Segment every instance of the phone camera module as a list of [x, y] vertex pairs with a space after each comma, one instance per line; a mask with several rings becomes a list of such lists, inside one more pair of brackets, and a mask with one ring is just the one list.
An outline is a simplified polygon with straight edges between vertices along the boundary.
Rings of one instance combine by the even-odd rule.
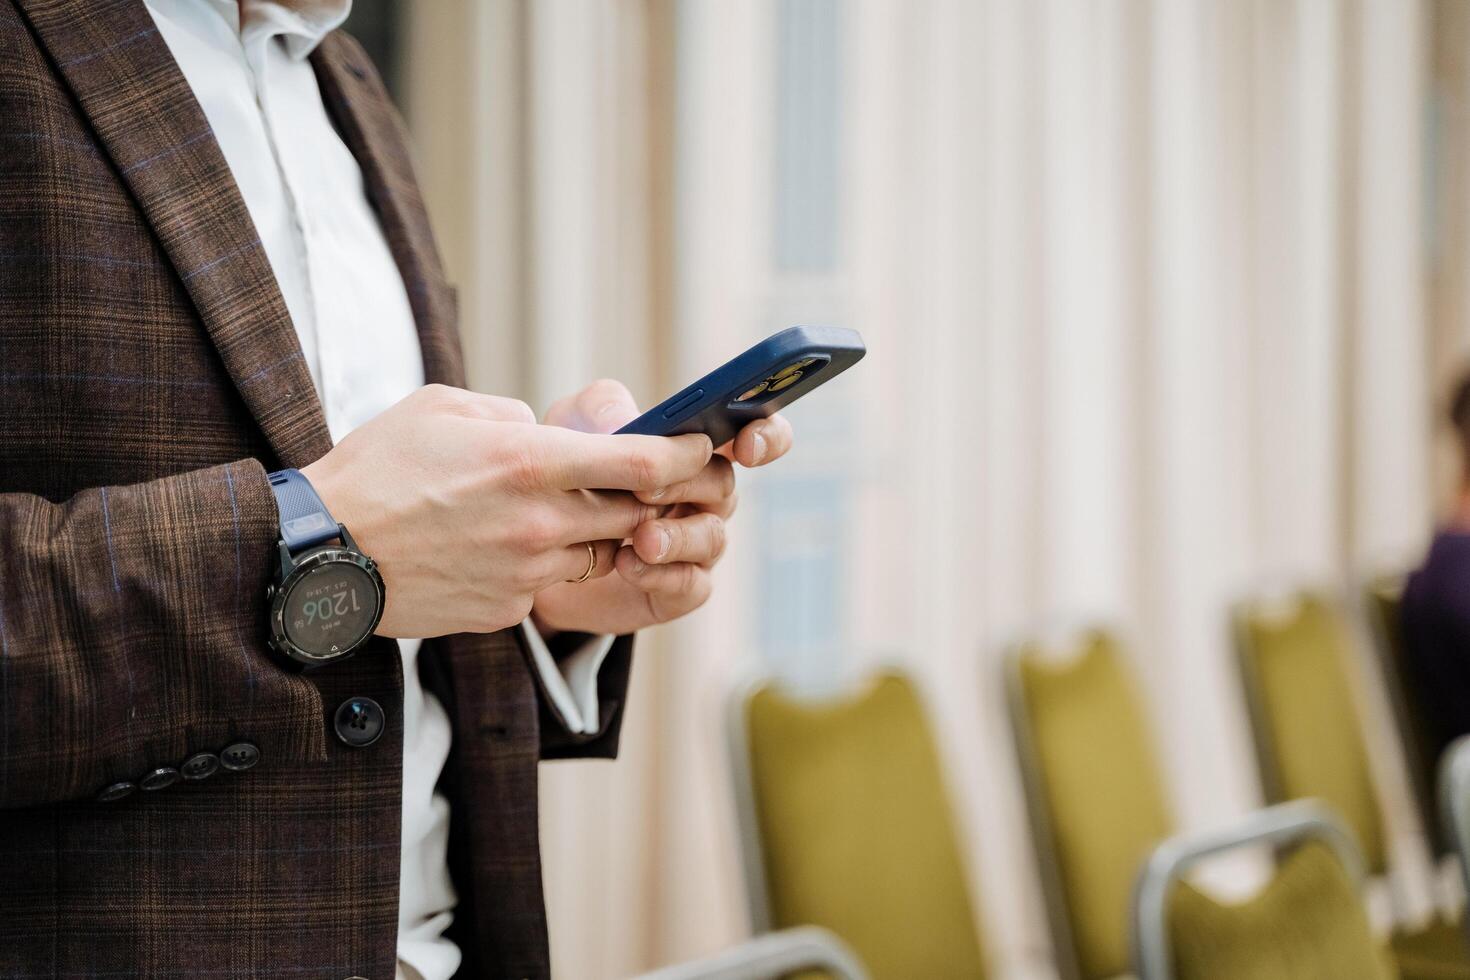
[[800, 380], [803, 376], [802, 370], [794, 370], [781, 376], [769, 384], [769, 391], [773, 393], [782, 391], [790, 387]]
[[750, 386], [735, 398], [732, 404], [748, 404], [765, 396], [771, 396], [791, 388], [805, 377], [818, 371], [830, 360], [823, 356], [808, 356], [785, 365], [762, 380]]

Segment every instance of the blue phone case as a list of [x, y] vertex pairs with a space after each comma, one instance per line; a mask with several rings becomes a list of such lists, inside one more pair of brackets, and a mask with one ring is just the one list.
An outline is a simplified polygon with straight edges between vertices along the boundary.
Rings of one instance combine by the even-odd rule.
[[717, 448], [727, 443], [748, 422], [773, 414], [857, 363], [867, 353], [861, 337], [855, 330], [825, 326], [794, 326], [776, 333], [669, 398], [618, 430], [619, 434], [674, 435], [696, 432], [706, 433]]

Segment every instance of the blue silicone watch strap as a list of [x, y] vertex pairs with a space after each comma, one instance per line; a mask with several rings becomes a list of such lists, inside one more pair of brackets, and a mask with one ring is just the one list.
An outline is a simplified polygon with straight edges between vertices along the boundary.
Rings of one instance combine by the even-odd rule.
[[277, 501], [282, 540], [293, 555], [299, 551], [339, 537], [340, 532], [337, 524], [306, 477], [298, 469], [287, 469], [269, 474], [268, 480]]

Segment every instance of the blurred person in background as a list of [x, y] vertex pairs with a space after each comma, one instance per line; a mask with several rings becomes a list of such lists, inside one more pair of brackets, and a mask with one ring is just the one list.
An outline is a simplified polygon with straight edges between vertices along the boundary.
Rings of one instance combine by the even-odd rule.
[[[523, 402], [465, 391], [453, 291], [444, 279], [396, 113], [364, 52], [339, 30], [350, 0], [0, 0], [0, 611], [0, 974], [121, 976], [548, 977], [549, 971], [538, 845], [537, 760], [616, 753], [635, 629], [684, 615], [704, 602], [735, 500], [731, 458], [751, 467], [781, 457], [792, 441], [782, 418], [753, 423], [719, 456], [704, 437], [607, 436], [638, 412], [625, 387], [603, 380], [555, 404], [542, 425]], [[349, 579], [294, 598], [319, 573]]]
[[1465, 375], [1453, 391], [1448, 414], [1461, 460], [1461, 479], [1454, 507], [1435, 537], [1423, 565], [1408, 578], [1401, 603], [1401, 628], [1410, 678], [1435, 758], [1459, 735], [1470, 733], [1470, 374]]

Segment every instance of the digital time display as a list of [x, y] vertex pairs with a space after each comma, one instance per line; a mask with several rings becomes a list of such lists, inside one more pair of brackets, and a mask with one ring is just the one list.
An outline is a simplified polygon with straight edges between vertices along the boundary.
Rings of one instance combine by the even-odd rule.
[[284, 630], [291, 643], [312, 655], [324, 656], [349, 650], [366, 637], [375, 620], [379, 599], [376, 586], [371, 576], [361, 568], [347, 563], [334, 563], [311, 570], [291, 590], [284, 608]]

